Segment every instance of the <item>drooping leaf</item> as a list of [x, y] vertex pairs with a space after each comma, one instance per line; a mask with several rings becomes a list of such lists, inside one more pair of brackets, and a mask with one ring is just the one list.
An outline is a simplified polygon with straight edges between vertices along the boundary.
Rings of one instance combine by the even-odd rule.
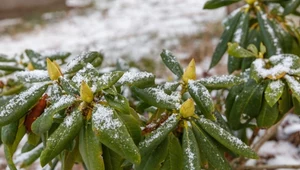
[[138, 149], [120, 117], [118, 115], [112, 108], [103, 106], [99, 104], [96, 104], [93, 111], [92, 116], [92, 122], [93, 128], [98, 136], [101, 143], [102, 143], [112, 150], [117, 153], [121, 156], [136, 164], [139, 164], [141, 158]]
[[197, 126], [195, 122], [192, 122], [192, 128], [198, 144], [199, 150], [204, 154], [200, 156], [203, 157], [205, 157], [208, 161], [208, 162], [211, 167], [208, 167], [214, 169], [231, 170], [231, 168], [229, 164], [222, 155], [219, 151], [217, 147], [210, 137], [206, 135], [204, 131], [199, 127]]
[[190, 80], [188, 85], [188, 89], [189, 93], [194, 100], [196, 104], [204, 115], [206, 117], [210, 119], [215, 120], [215, 118], [212, 114], [212, 113], [214, 110], [214, 105], [211, 97], [209, 92], [206, 88], [206, 87], [202, 85], [199, 81], [192, 81]]
[[227, 148], [231, 150], [233, 152], [245, 157], [252, 158], [258, 158], [257, 154], [248, 146], [239, 139], [228, 132], [215, 123], [208, 119], [202, 118], [200, 118], [196, 120], [198, 124], [199, 125], [211, 136]]
[[104, 170], [104, 163], [102, 155], [102, 147], [98, 138], [92, 129], [92, 128], [91, 124], [85, 124], [81, 129], [79, 136], [79, 151], [85, 165], [88, 169], [99, 170]]
[[183, 153], [183, 160], [184, 170], [201, 170], [200, 154], [196, 138], [192, 130], [191, 123], [189, 122], [184, 122], [186, 123], [183, 129], [182, 145]]
[[127, 85], [131, 86], [135, 86], [141, 88], [150, 87], [148, 86], [154, 85], [155, 76], [153, 74], [146, 72], [125, 72], [121, 78], [120, 78], [116, 84], [116, 86]]
[[239, 45], [238, 43], [228, 43], [228, 54], [234, 57], [240, 58], [244, 58], [255, 57], [255, 54], [250, 51], [247, 50], [240, 46]]
[[283, 15], [287, 15], [295, 11], [300, 4], [300, 0], [293, 0], [289, 2], [288, 2], [284, 9]]
[[40, 160], [41, 166], [45, 166], [48, 163], [63, 151], [69, 144], [78, 134], [81, 128], [83, 123], [83, 119], [80, 111], [78, 110], [74, 110], [71, 114], [66, 117], [63, 122], [59, 126], [50, 136], [47, 140], [47, 143], [45, 148], [42, 152], [40, 158]]
[[268, 128], [275, 124], [277, 120], [279, 114], [278, 105], [277, 103], [271, 106], [265, 101], [263, 101], [263, 104], [260, 113], [257, 118], [257, 124], [259, 128]]

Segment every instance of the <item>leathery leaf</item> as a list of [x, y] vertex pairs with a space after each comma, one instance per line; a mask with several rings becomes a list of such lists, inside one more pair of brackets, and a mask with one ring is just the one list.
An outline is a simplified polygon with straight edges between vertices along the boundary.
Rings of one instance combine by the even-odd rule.
[[0, 107], [0, 126], [2, 126], [10, 123], [11, 122], [18, 120], [25, 115], [28, 110], [37, 103], [40, 98], [44, 93], [46, 90], [48, 85], [46, 84], [39, 84], [33, 86], [27, 90], [14, 97], [7, 102], [7, 104]]
[[44, 133], [50, 129], [52, 125], [53, 121], [53, 118], [54, 114], [64, 109], [65, 109], [71, 105], [75, 102], [75, 97], [68, 95], [64, 95], [55, 103], [47, 108], [42, 115], [37, 118], [33, 123], [31, 126], [33, 132], [40, 135]]
[[272, 107], [280, 98], [282, 96], [285, 84], [279, 79], [280, 80], [272, 81], [270, 82], [267, 87], [265, 91], [265, 99], [269, 105], [270, 106]]
[[96, 170], [104, 170], [104, 163], [102, 155], [102, 149], [101, 144], [98, 138], [92, 129], [92, 125], [91, 124], [87, 124], [84, 126], [82, 126], [79, 137], [79, 151], [83, 160], [84, 163], [87, 168], [87, 169]]
[[196, 120], [198, 124], [199, 125], [211, 136], [214, 138], [220, 143], [233, 152], [245, 157], [252, 158], [258, 158], [257, 154], [248, 146], [239, 139], [231, 134], [227, 131], [222, 128], [217, 124], [207, 119], [204, 118], [200, 118]]
[[144, 156], [148, 154], [160, 144], [167, 136], [172, 130], [174, 130], [178, 123], [180, 119], [179, 115], [175, 114], [172, 114], [172, 115], [168, 117], [166, 121], [162, 123], [160, 127], [146, 135], [145, 139], [140, 142], [139, 145], [141, 156]]
[[210, 137], [206, 135], [206, 134], [201, 128], [197, 126], [195, 122], [191, 122], [192, 124], [192, 128], [198, 144], [199, 149], [203, 155], [204, 158], [206, 158], [210, 166], [213, 166], [210, 168], [214, 169], [231, 170], [231, 168], [229, 164], [225, 159], [221, 153], [219, 151], [217, 147]]
[[183, 153], [183, 160], [184, 170], [201, 170], [200, 154], [197, 142], [194, 134], [192, 130], [191, 123], [189, 122], [184, 122], [185, 125], [183, 129], [182, 145]]
[[92, 126], [94, 130], [99, 138], [100, 142], [102, 143], [109, 148], [123, 157], [127, 159], [131, 162], [137, 164], [139, 164], [141, 159], [138, 149], [126, 128], [126, 127], [121, 119], [115, 111], [110, 107], [106, 107], [99, 104], [96, 104], [93, 111], [92, 116]]
[[162, 59], [162, 60], [167, 67], [180, 79], [181, 78], [183, 74], [183, 70], [179, 63], [170, 51], [166, 50], [163, 50], [161, 54], [160, 55]]
[[196, 104], [204, 115], [204, 116], [213, 120], [215, 120], [215, 118], [212, 114], [212, 113], [214, 110], [214, 105], [211, 97], [209, 92], [204, 85], [203, 85], [198, 81], [194, 81], [190, 80], [188, 83], [188, 89], [189, 93], [194, 100]]
[[40, 159], [41, 166], [45, 166], [48, 163], [63, 151], [72, 141], [77, 135], [79, 132], [81, 128], [83, 123], [83, 119], [80, 111], [78, 110], [74, 110], [71, 114], [66, 117], [65, 118], [63, 122], [59, 126], [50, 136], [47, 140], [45, 149], [42, 151]]

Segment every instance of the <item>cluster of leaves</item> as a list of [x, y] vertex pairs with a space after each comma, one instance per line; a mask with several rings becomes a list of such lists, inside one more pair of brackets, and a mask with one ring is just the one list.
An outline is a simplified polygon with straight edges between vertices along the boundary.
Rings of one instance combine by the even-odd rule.
[[[244, 81], [240, 77], [232, 76], [213, 77], [196, 80], [196, 71], [194, 59], [184, 71], [173, 55], [165, 49], [161, 54], [162, 59], [166, 66], [178, 77], [178, 81], [155, 84], [155, 76], [147, 72], [134, 72], [122, 69], [122, 64], [109, 72], [101, 72], [100, 68], [103, 57], [101, 53], [95, 52], [90, 52], [80, 55], [66, 64], [65, 69], [61, 70], [60, 65], [53, 59], [46, 58], [45, 68], [36, 69], [39, 60], [29, 60], [34, 69], [22, 71], [15, 70], [15, 74], [22, 84], [24, 89], [8, 95], [4, 89], [1, 94], [0, 118], [1, 134], [1, 140], [4, 145], [6, 158], [10, 169], [16, 169], [15, 162], [22, 167], [30, 166], [39, 157], [41, 166], [48, 166], [54, 168], [59, 160], [63, 169], [71, 169], [75, 163], [82, 163], [88, 169], [144, 169], [177, 169], [199, 169], [203, 168], [214, 169], [231, 169], [230, 165], [224, 156], [225, 151], [234, 157], [238, 155], [250, 158], [257, 158], [257, 154], [239, 139], [232, 135], [221, 114], [214, 111], [214, 104], [210, 94], [212, 89], [228, 88]], [[28, 140], [22, 148], [21, 154], [13, 156], [21, 140], [27, 133]], [[42, 56], [36, 54], [37, 58]]]
[[[230, 128], [234, 130], [246, 129], [247, 127], [258, 128], [269, 128], [280, 120], [290, 109], [294, 108], [294, 113], [299, 114], [299, 75], [298, 71], [300, 62], [298, 55], [300, 42], [299, 35], [299, 30], [286, 16], [292, 13], [298, 15], [297, 8], [300, 4], [299, 0], [291, 1], [246, 0], [247, 4], [235, 10], [224, 23], [225, 28], [220, 41], [213, 55], [211, 67], [215, 66], [223, 56], [226, 51], [228, 52], [228, 72], [243, 76], [245, 78], [245, 82], [231, 88], [226, 99], [226, 110], [225, 112]], [[231, 4], [240, 1], [228, 1], [217, 0], [213, 1], [207, 1], [204, 8], [208, 9], [212, 9]]]

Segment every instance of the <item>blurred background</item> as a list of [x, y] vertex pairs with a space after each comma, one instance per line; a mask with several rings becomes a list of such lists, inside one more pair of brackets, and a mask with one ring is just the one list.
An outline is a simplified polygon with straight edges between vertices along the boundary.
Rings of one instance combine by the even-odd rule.
[[22, 53], [26, 49], [32, 49], [42, 53], [54, 51], [65, 51], [75, 53], [75, 54], [86, 50], [93, 50], [102, 51], [106, 56], [105, 61], [108, 63], [115, 63], [117, 58], [122, 58], [133, 62], [140, 61], [139, 64], [146, 65], [148, 71], [152, 71], [150, 67], [160, 61], [160, 52], [164, 49], [170, 49], [182, 62], [189, 61], [192, 57], [199, 61], [204, 61], [203, 68], [208, 68], [210, 59], [206, 57], [211, 55], [222, 31], [221, 21], [226, 15], [226, 8], [210, 11], [202, 9], [205, 2], [204, 0], [149, 0], [145, 1], [139, 0], [67, 0], [0, 0], [0, 52], [11, 56]]

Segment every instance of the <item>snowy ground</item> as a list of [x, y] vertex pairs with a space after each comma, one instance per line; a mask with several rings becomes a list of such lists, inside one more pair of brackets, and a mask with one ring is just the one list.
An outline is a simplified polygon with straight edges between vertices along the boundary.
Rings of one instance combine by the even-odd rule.
[[[221, 20], [225, 14], [225, 9], [209, 11], [203, 11], [202, 8], [205, 1], [200, 0], [149, 0], [145, 1], [137, 0], [124, 0], [122, 1], [104, 1], [98, 5], [97, 10], [93, 9], [88, 10], [86, 14], [78, 15], [78, 11], [71, 11], [58, 22], [49, 24], [42, 27], [36, 27], [33, 31], [19, 34], [13, 36], [7, 35], [0, 35], [0, 52], [11, 55], [22, 52], [24, 49], [29, 48], [39, 51], [57, 50], [68, 51], [101, 50], [106, 54], [107, 58], [114, 62], [117, 57], [129, 57], [130, 59], [137, 60], [142, 57], [150, 57], [157, 58], [163, 48], [174, 49], [179, 45], [179, 37], [190, 36], [200, 33], [203, 29], [204, 23]], [[14, 21], [10, 20], [0, 22], [0, 26], [10, 23]], [[48, 13], [44, 18], [51, 17]]]

